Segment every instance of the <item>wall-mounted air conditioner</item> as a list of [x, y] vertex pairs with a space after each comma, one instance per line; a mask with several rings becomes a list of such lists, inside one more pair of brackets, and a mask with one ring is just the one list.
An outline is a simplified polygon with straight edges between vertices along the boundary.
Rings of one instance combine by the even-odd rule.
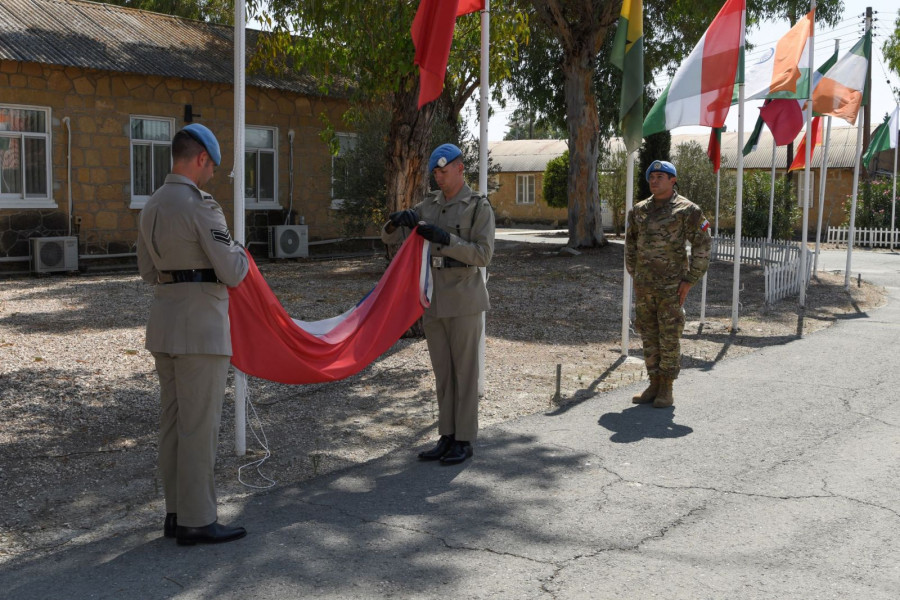
[[42, 273], [68, 271], [74, 271], [78, 269], [78, 238], [73, 236], [60, 237], [31, 238], [31, 267], [33, 273]]
[[308, 257], [308, 226], [304, 225], [284, 225], [282, 226], [273, 226], [269, 228], [269, 258], [285, 258]]

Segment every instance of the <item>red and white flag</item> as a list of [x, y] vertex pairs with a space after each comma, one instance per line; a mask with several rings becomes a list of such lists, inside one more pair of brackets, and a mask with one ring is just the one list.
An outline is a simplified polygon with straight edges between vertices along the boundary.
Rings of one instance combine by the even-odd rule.
[[423, 313], [430, 302], [432, 287], [429, 257], [430, 246], [420, 235], [410, 235], [374, 289], [354, 307], [343, 314], [323, 321], [307, 322], [292, 319], [267, 284], [251, 258], [249, 273], [236, 288], [229, 288], [229, 313], [233, 354], [231, 361], [236, 368], [249, 375], [286, 384], [314, 383], [338, 380], [359, 372], [391, 347]]

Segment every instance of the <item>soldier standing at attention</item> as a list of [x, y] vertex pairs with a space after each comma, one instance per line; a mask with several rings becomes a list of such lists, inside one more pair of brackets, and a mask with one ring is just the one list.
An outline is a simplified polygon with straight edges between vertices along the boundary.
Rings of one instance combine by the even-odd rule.
[[434, 283], [431, 305], [424, 311], [423, 324], [435, 378], [439, 415], [438, 430], [440, 438], [434, 449], [419, 453], [419, 459], [429, 461], [439, 460], [444, 465], [461, 463], [472, 456], [478, 428], [478, 389], [479, 371], [478, 348], [483, 332], [482, 313], [491, 307], [481, 268], [490, 264], [494, 249], [495, 221], [493, 210], [486, 198], [472, 191], [465, 182], [461, 149], [452, 144], [443, 144], [432, 152], [428, 168], [434, 175], [440, 191], [430, 193], [415, 208], [392, 213], [382, 230], [382, 240], [389, 244], [399, 244], [409, 229], [418, 226], [416, 232], [431, 243], [431, 258]]
[[210, 195], [200, 190], [211, 178], [221, 159], [219, 144], [212, 132], [201, 124], [190, 124], [176, 134], [172, 142], [172, 171], [141, 211], [137, 244], [138, 268], [143, 280], [156, 286], [146, 333], [146, 348], [153, 354], [160, 384], [161, 412], [159, 442], [159, 466], [165, 494], [166, 513], [164, 535], [183, 545], [226, 542], [243, 537], [246, 533], [243, 527], [229, 527], [218, 524], [214, 475], [215, 455], [231, 349], [227, 286], [237, 286], [248, 272], [248, 260], [244, 248], [233, 242], [221, 208]]
[[[628, 213], [625, 252], [626, 269], [634, 279], [636, 314], [635, 326], [642, 338], [645, 364], [650, 380], [649, 387], [631, 400], [637, 404], [653, 402], [653, 407], [662, 408], [674, 404], [672, 386], [680, 371], [680, 340], [685, 322], [684, 303], [690, 288], [702, 278], [708, 267], [711, 243], [708, 223], [699, 207], [675, 191], [677, 173], [674, 165], [666, 161], [654, 161], [645, 173], [653, 197], [640, 202]], [[691, 254], [687, 254], [686, 243], [691, 243]]]

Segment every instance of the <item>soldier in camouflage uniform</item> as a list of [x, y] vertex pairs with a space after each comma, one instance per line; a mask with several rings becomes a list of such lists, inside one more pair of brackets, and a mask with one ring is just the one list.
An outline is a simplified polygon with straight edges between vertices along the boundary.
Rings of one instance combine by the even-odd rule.
[[[666, 161], [654, 161], [647, 170], [646, 177], [653, 195], [635, 206], [628, 214], [625, 253], [626, 270], [634, 278], [636, 313], [635, 325], [642, 338], [645, 363], [651, 383], [643, 393], [634, 397], [633, 402], [638, 404], [652, 402], [654, 407], [667, 407], [673, 404], [672, 385], [680, 370], [680, 339], [685, 321], [683, 305], [690, 288], [702, 278], [708, 267], [711, 243], [708, 223], [699, 207], [675, 191], [677, 173], [674, 165]], [[691, 245], [690, 257], [686, 248], [688, 241]]]

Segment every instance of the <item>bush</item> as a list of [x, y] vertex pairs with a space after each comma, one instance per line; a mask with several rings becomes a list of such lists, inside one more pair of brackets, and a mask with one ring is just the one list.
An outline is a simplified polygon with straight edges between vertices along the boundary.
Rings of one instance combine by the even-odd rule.
[[568, 187], [569, 153], [567, 149], [562, 155], [549, 161], [543, 175], [542, 191], [544, 200], [549, 207], [556, 208], [568, 208]]
[[[893, 185], [890, 179], [875, 178], [860, 183], [858, 195], [855, 227], [862, 228], [891, 228], [891, 222]], [[844, 212], [845, 216], [844, 225], [849, 225], [849, 216], [852, 205], [852, 196], [848, 196], [845, 201]]]
[[[760, 172], [745, 173], [743, 187], [742, 236], [766, 238], [768, 231], [771, 178], [770, 173]], [[773, 239], [792, 239], [794, 230], [794, 225], [801, 214], [788, 179], [782, 177], [776, 177], [772, 232]]]
[[[675, 162], [678, 174], [677, 191], [699, 206], [711, 224], [715, 224], [716, 208], [716, 175], [706, 153], [706, 149], [695, 142], [676, 145], [675, 150]], [[719, 208], [720, 226], [724, 220], [733, 226], [733, 216], [735, 207], [736, 177], [735, 172], [722, 168], [720, 172], [719, 183]], [[723, 215], [727, 215], [728, 219], [722, 219]]]

